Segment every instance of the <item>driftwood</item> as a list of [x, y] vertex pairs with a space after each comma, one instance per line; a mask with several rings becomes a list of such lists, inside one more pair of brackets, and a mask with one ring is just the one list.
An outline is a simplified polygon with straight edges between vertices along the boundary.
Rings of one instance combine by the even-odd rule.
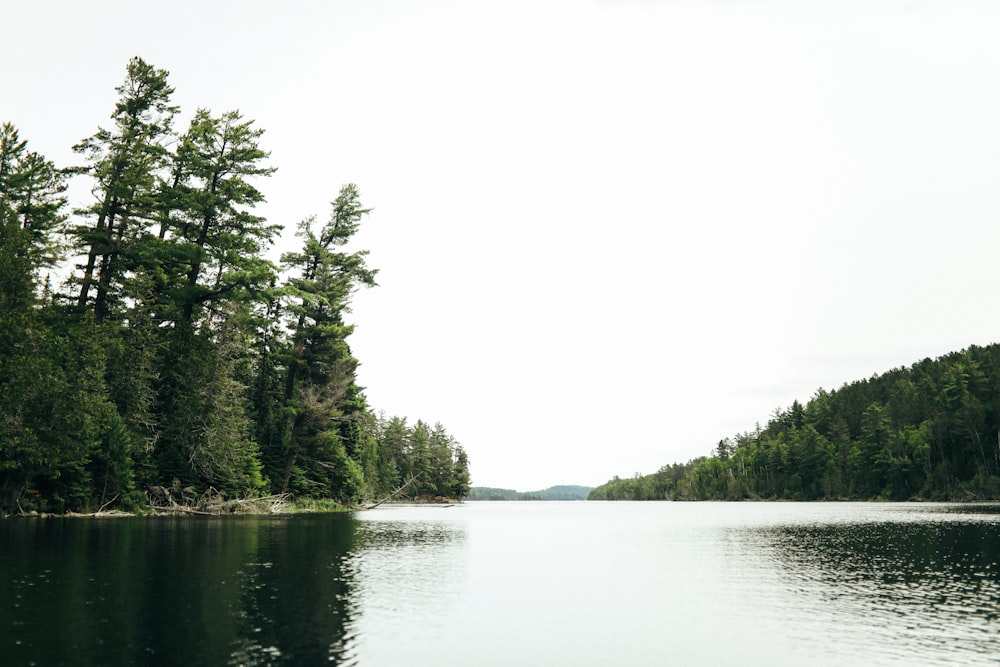
[[398, 488], [389, 495], [380, 501], [365, 508], [367, 509], [373, 509], [399, 495], [405, 488], [419, 477], [421, 473], [417, 473], [405, 482]]
[[156, 507], [155, 510], [158, 513], [179, 513], [199, 515], [206, 515], [211, 516], [216, 514], [214, 513], [201, 511], [187, 506], [179, 505], [175, 503], [173, 506], [167, 507]]
[[177, 513], [214, 516], [228, 514], [271, 514], [280, 512], [291, 498], [290, 494], [279, 494], [255, 498], [227, 499], [225, 494], [211, 487], [193, 502], [189, 502], [190, 494], [189, 489], [180, 489], [177, 483], [171, 490], [182, 493], [183, 504], [175, 501], [170, 489], [158, 486], [150, 487], [147, 493], [150, 508], [156, 513]]
[[101, 505], [101, 506], [95, 514], [96, 515], [101, 515], [107, 507], [113, 503], [118, 498], [118, 494], [117, 494], [105, 503]]

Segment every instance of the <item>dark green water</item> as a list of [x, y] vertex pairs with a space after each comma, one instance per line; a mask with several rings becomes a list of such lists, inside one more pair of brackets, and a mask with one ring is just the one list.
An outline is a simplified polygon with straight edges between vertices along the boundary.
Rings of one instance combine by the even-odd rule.
[[395, 508], [354, 515], [318, 515], [275, 518], [77, 519], [0, 521], [0, 664], [7, 665], [554, 665], [985, 665], [1000, 662], [1000, 509], [995, 505], [635, 503], [471, 503], [455, 508]]
[[165, 665], [288, 664], [315, 665], [337, 662], [347, 641], [351, 580], [344, 568], [354, 545], [356, 523], [347, 516], [313, 516], [277, 519], [257, 518], [54, 519], [0, 522], [0, 597], [4, 608], [0, 640], [6, 665]]

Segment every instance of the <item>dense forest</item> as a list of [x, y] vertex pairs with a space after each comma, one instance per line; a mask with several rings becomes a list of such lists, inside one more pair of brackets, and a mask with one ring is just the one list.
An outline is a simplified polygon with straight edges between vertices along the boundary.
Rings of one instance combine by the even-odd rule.
[[[166, 73], [136, 57], [130, 61], [108, 124], [73, 147], [81, 164], [63, 169], [32, 150], [10, 122], [0, 128], [0, 512], [144, 508], [149, 488], [214, 489], [232, 498], [284, 493], [349, 503], [383, 496], [413, 478], [406, 493], [462, 498], [469, 490], [468, 456], [444, 427], [374, 414], [356, 380], [357, 365], [347, 341], [354, 328], [345, 319], [357, 289], [376, 285], [376, 270], [366, 264], [367, 251], [347, 249], [368, 211], [355, 185], [345, 185], [336, 195], [326, 222], [310, 218], [297, 224], [298, 249], [272, 262], [265, 255], [283, 228], [254, 213], [264, 199], [263, 184], [275, 170], [260, 142], [265, 132], [239, 113], [197, 109], [185, 131], [174, 130], [179, 114]], [[70, 210], [66, 192], [71, 179], [88, 179], [93, 197], [89, 204]]]
[[776, 411], [767, 425], [721, 440], [711, 456], [664, 467], [654, 474], [625, 479], [615, 478], [591, 492], [590, 499], [602, 500], [636, 499], [698, 500], [785, 499], [983, 500], [1000, 498], [1000, 345], [970, 348], [848, 384], [835, 391], [820, 390], [804, 405], [794, 401], [790, 408]]

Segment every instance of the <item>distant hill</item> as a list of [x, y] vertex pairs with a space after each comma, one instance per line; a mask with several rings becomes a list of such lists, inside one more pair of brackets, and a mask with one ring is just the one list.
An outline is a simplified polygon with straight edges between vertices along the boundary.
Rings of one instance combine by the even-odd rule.
[[521, 492], [511, 489], [488, 487], [472, 487], [469, 494], [465, 499], [470, 501], [491, 500], [586, 500], [593, 487], [589, 487], [573, 485], [556, 485], [543, 490], [535, 491]]

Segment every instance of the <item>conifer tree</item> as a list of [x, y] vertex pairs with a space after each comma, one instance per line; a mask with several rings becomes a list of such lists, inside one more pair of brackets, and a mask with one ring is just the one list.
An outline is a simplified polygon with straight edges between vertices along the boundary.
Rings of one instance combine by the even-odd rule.
[[90, 221], [75, 228], [74, 233], [80, 249], [87, 254], [80, 279], [79, 307], [86, 306], [96, 282], [95, 314], [98, 324], [110, 315], [132, 261], [136, 242], [141, 239], [155, 215], [159, 173], [165, 163], [167, 152], [164, 143], [170, 135], [172, 122], [178, 108], [169, 104], [173, 89], [167, 82], [168, 73], [136, 57], [128, 62], [125, 81], [116, 89], [120, 96], [111, 117], [113, 124], [110, 130], [102, 128], [73, 148], [86, 158], [87, 165], [76, 170], [93, 176], [96, 203], [76, 212]]
[[[65, 171], [29, 149], [11, 123], [0, 124], [0, 510], [84, 510], [115, 506], [131, 509], [146, 503], [144, 492], [154, 486], [213, 487], [232, 496], [257, 495], [267, 487], [350, 502], [395, 491], [415, 474], [421, 481], [407, 490], [460, 497], [468, 493], [468, 458], [443, 427], [373, 416], [356, 377], [358, 362], [346, 341], [354, 328], [346, 319], [355, 290], [375, 285], [376, 271], [366, 265], [367, 252], [347, 249], [366, 213], [354, 184], [341, 188], [326, 225], [309, 218], [299, 226], [302, 249], [281, 257], [289, 281], [278, 286], [278, 268], [263, 255], [280, 229], [254, 212], [265, 197], [257, 185], [274, 171], [259, 144], [263, 131], [234, 111], [217, 116], [201, 108], [182, 137], [172, 133], [176, 112], [167, 73], [136, 57], [128, 63], [108, 129], [102, 128], [73, 148], [85, 164]], [[94, 203], [74, 212], [76, 224], [66, 227], [65, 193], [68, 174], [91, 176]], [[69, 282], [80, 290], [72, 296], [54, 294], [45, 270], [59, 266], [68, 246], [84, 259]]]
[[270, 175], [276, 170], [264, 164], [269, 154], [260, 148], [259, 140], [264, 132], [234, 110], [215, 117], [208, 110], [200, 109], [196, 113], [177, 150], [175, 162], [176, 184], [162, 194], [172, 201], [173, 212], [169, 218], [161, 218], [161, 234], [173, 243], [168, 250], [174, 254], [168, 263], [178, 277], [168, 281], [176, 309], [168, 317], [186, 324], [193, 324], [206, 306], [216, 308], [225, 301], [261, 298], [261, 292], [274, 282], [276, 269], [262, 254], [280, 231], [280, 226], [268, 224], [264, 218], [253, 213], [253, 209], [265, 199], [253, 181]]
[[[64, 179], [51, 162], [30, 150], [10, 123], [0, 125], [0, 510], [9, 511], [19, 504], [31, 488], [61, 475], [61, 466], [71, 464], [81, 470], [87, 462], [87, 452], [77, 451], [76, 444], [87, 441], [90, 433], [86, 427], [88, 400], [72, 415], [63, 414], [68, 406], [60, 401], [65, 395], [63, 388], [82, 376], [74, 372], [80, 361], [59, 352], [67, 346], [56, 340], [47, 325], [44, 305], [39, 297], [40, 270], [55, 263], [60, 248], [57, 238], [62, 222]], [[77, 415], [85, 418], [75, 429], [59, 428], [61, 424]], [[85, 347], [85, 340], [76, 338], [64, 342]], [[74, 368], [61, 364], [68, 358]]]
[[57, 169], [54, 164], [43, 156], [27, 149], [27, 141], [20, 139], [17, 129], [11, 123], [3, 123], [0, 127], [0, 195], [17, 225], [25, 235], [26, 249], [32, 273], [57, 264], [63, 251], [61, 237], [63, 233], [66, 180], [65, 173]]
[[250, 378], [245, 356], [233, 358], [236, 342], [251, 332], [250, 304], [265, 299], [276, 278], [276, 267], [262, 255], [280, 229], [252, 211], [265, 197], [253, 182], [275, 171], [263, 163], [269, 155], [258, 144], [263, 131], [234, 111], [217, 117], [203, 109], [198, 111], [181, 141], [175, 157], [175, 182], [160, 195], [171, 200], [168, 216], [161, 207], [161, 231], [149, 245], [157, 250], [154, 303], [159, 318], [171, 323], [160, 364], [156, 421], [163, 425], [155, 454], [160, 475], [167, 481], [175, 477], [185, 483], [211, 483], [236, 493], [261, 486], [260, 457], [247, 400]]
[[365, 264], [366, 251], [347, 252], [343, 250], [359, 228], [361, 220], [369, 211], [361, 206], [356, 185], [345, 185], [334, 202], [330, 220], [316, 233], [313, 229], [315, 219], [311, 218], [300, 223], [298, 235], [305, 241], [302, 251], [283, 255], [283, 266], [297, 274], [289, 282], [289, 290], [298, 300], [289, 309], [294, 320], [291, 326], [291, 347], [285, 373], [283, 400], [284, 423], [279, 444], [284, 464], [280, 477], [282, 491], [288, 490], [300, 459], [315, 460], [320, 448], [333, 459], [326, 475], [333, 495], [337, 496], [341, 487], [353, 487], [356, 470], [345, 460], [358, 448], [345, 435], [352, 433], [359, 437], [362, 429], [344, 428], [339, 423], [356, 421], [366, 408], [355, 384], [356, 359], [352, 356], [346, 339], [354, 329], [343, 320], [353, 294], [359, 286], [375, 286], [375, 272]]

